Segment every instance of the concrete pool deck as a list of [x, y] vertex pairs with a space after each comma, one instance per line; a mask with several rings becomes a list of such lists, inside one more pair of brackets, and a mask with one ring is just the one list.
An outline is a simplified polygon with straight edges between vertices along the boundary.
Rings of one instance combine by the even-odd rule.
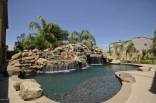
[[30, 101], [24, 101], [19, 95], [19, 91], [16, 91], [14, 87], [13, 86], [13, 81], [11, 77], [9, 79], [9, 94], [8, 92], [9, 100], [10, 102], [8, 103], [58, 103], [50, 99], [45, 96], [43, 96], [40, 98]]
[[156, 65], [140, 64], [135, 64], [133, 65], [143, 66], [139, 68], [140, 71], [135, 70], [129, 71], [122, 71], [116, 72], [116, 76], [117, 75], [123, 72], [125, 73], [129, 73], [130, 74], [135, 78], [136, 82], [131, 84], [130, 83], [122, 82], [122, 87], [120, 91], [113, 97], [107, 101], [103, 103], [156, 103], [156, 92], [152, 92], [152, 87], [155, 86], [154, 88], [155, 90], [153, 91], [156, 91], [156, 82], [153, 81], [156, 81]]
[[[145, 67], [141, 69], [147, 69], [144, 71], [139, 71], [135, 70], [131, 71], [120, 71], [116, 73], [118, 73], [125, 72], [131, 74], [134, 78], [135, 76], [136, 82], [132, 84], [131, 84], [123, 82], [121, 90], [113, 97], [107, 101], [103, 102], [106, 103], [156, 103], [156, 94], [151, 91], [151, 89], [153, 85], [154, 77], [156, 80], [156, 73], [155, 75], [156, 69], [156, 65], [152, 65], [140, 64], [139, 65]], [[56, 102], [51, 100], [44, 96], [41, 97], [41, 98], [31, 101], [26, 101], [22, 100], [18, 94], [18, 93], [13, 87], [13, 83], [11, 79], [12, 78], [9, 78], [8, 93], [9, 102], [12, 103], [58, 103]], [[134, 64], [134, 65], [138, 65], [138, 64]], [[148, 69], [149, 68], [151, 69]], [[155, 88], [156, 90], [156, 87]]]
[[155, 77], [155, 72], [153, 71], [142, 72], [140, 71], [128, 71], [128, 73], [132, 75], [134, 78], [135, 76], [136, 82], [137, 83], [132, 84], [132, 90], [130, 96], [126, 102], [124, 103], [156, 103], [156, 94], [155, 94], [150, 91], [153, 81], [154, 75]]

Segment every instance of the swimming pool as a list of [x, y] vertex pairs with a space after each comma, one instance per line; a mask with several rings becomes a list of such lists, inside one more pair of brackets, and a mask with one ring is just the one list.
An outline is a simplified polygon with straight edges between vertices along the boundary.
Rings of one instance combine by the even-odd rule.
[[121, 84], [119, 80], [115, 77], [114, 72], [114, 71], [123, 70], [133, 70], [138, 68], [136, 66], [126, 65], [93, 65], [95, 66], [91, 66], [84, 70], [79, 70], [67, 73], [51, 74], [39, 74], [33, 78], [35, 79], [40, 83], [44, 91], [44, 95], [45, 95], [49, 98], [59, 102], [66, 103], [99, 103], [107, 100], [113, 96], [120, 90], [121, 86]]

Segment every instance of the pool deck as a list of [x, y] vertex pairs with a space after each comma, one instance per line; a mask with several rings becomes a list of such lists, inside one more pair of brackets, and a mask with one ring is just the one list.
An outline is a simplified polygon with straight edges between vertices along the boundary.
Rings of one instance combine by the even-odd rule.
[[122, 71], [116, 72], [116, 75], [120, 74], [121, 72], [125, 72], [131, 74], [134, 78], [135, 76], [136, 82], [132, 84], [129, 83], [123, 82], [122, 83], [122, 87], [120, 91], [113, 97], [107, 101], [103, 103], [156, 103], [156, 65], [140, 64], [135, 64], [133, 65], [138, 65], [143, 67], [140, 67], [140, 71], [135, 70], [131, 71]]
[[51, 100], [45, 96], [43, 96], [40, 98], [35, 100], [29, 101], [25, 101], [22, 99], [21, 98], [19, 95], [19, 91], [16, 91], [13, 86], [13, 81], [11, 77], [9, 79], [9, 93], [8, 94], [10, 102], [8, 103], [58, 103], [56, 102]]
[[[115, 73], [117, 74], [123, 72], [124, 72], [131, 74], [134, 78], [135, 76], [136, 82], [132, 84], [124, 82], [122, 82], [122, 87], [120, 91], [113, 97], [107, 101], [102, 103], [156, 103], [156, 65], [140, 64], [133, 64], [135, 65], [144, 66], [139, 68], [141, 71], [134, 70], [132, 71], [120, 71]], [[41, 98], [31, 101], [26, 101], [22, 100], [18, 94], [18, 93], [13, 87], [13, 83], [10, 77], [8, 81], [9, 82], [8, 87], [8, 93], [9, 103], [58, 103], [56, 102], [51, 100], [44, 96], [41, 97]], [[2, 81], [1, 83], [3, 84]]]
[[132, 84], [132, 89], [131, 94], [127, 101], [124, 103], [156, 103], [156, 94], [155, 94], [150, 91], [153, 81], [154, 75], [155, 77], [155, 72], [153, 71], [144, 72], [138, 71], [128, 71], [128, 73], [132, 75], [134, 78], [135, 76], [136, 82], [137, 83]]

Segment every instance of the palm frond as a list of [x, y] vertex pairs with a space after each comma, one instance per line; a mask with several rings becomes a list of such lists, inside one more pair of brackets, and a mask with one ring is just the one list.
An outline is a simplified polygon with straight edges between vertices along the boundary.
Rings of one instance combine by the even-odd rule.
[[38, 17], [41, 22], [43, 29], [46, 25], [46, 22], [43, 16], [40, 16]]
[[38, 31], [42, 31], [42, 30], [41, 26], [37, 23], [36, 22], [32, 22], [29, 24], [29, 28], [32, 29], [36, 29]]
[[94, 37], [90, 32], [86, 30], [86, 32], [85, 30], [82, 36], [82, 39], [85, 40], [89, 41], [94, 45], [96, 45], [96, 41]]

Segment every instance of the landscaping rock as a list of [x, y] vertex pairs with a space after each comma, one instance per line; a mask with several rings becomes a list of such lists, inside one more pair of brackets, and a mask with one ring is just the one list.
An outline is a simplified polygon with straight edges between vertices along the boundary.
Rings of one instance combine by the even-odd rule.
[[9, 61], [9, 65], [16, 65], [14, 64], [19, 63], [19, 59], [15, 59], [17, 60], [13, 60]]
[[7, 67], [7, 71], [9, 76], [15, 75], [19, 75], [21, 70], [19, 67], [16, 67], [8, 65]]
[[51, 50], [50, 48], [46, 48], [48, 49], [44, 49], [43, 51], [47, 52]]
[[32, 56], [27, 56], [29, 57], [24, 57], [22, 58], [23, 62], [25, 60], [32, 60], [36, 58]]
[[20, 90], [20, 84], [25, 80], [23, 80], [17, 77], [19, 76], [15, 75], [11, 77], [11, 78], [13, 82], [13, 86], [17, 92], [18, 91]]
[[21, 58], [22, 54], [20, 51], [19, 53], [15, 54], [12, 56], [12, 60], [18, 59]]
[[136, 82], [135, 78], [131, 75], [128, 73], [123, 73], [125, 72], [121, 73], [120, 73], [118, 77], [124, 82], [132, 83]]
[[122, 62], [119, 60], [115, 60], [113, 59], [111, 63], [114, 64], [120, 64]]
[[47, 61], [47, 60], [43, 58], [39, 58], [36, 62], [37, 64], [42, 65], [46, 65]]
[[22, 57], [26, 57], [29, 56], [29, 52], [23, 52], [22, 55]]
[[40, 50], [36, 49], [31, 50], [35, 53], [40, 52], [38, 51]]
[[28, 52], [30, 50], [24, 50], [24, 52]]
[[[104, 59], [102, 58], [106, 56], [103, 54], [107, 53], [105, 51], [97, 47], [89, 48], [85, 45], [81, 43], [77, 43], [79, 44], [72, 44], [62, 45], [58, 47], [53, 50], [52, 50], [49, 48], [42, 51], [37, 49], [31, 50], [24, 50], [21, 54], [21, 52], [14, 55], [13, 56], [11, 60], [9, 61], [9, 65], [13, 67], [16, 67], [14, 72], [14, 69], [9, 70], [12, 74], [16, 74], [17, 70], [19, 71], [23, 71], [24, 70], [25, 72], [30, 71], [35, 71], [43, 69], [44, 67], [48, 67], [52, 68], [55, 67], [55, 68], [59, 67], [63, 67], [70, 66], [69, 68], [77, 68], [79, 64], [79, 69], [84, 66], [88, 63], [88, 57], [91, 57], [92, 55], [96, 55], [98, 59], [98, 61], [102, 61], [99, 59]], [[102, 62], [96, 62], [99, 63], [104, 63]], [[96, 61], [94, 58], [93, 61]], [[60, 70], [62, 68], [58, 69]], [[75, 66], [77, 67], [74, 67]], [[23, 70], [20, 70], [21, 69]]]
[[20, 90], [19, 95], [20, 95], [22, 99], [29, 101], [30, 100], [36, 99], [42, 96], [43, 90], [42, 90], [40, 85], [34, 80], [27, 80], [23, 81], [20, 85]]
[[139, 70], [143, 72], [146, 72], [151, 70], [151, 67], [139, 67]]

